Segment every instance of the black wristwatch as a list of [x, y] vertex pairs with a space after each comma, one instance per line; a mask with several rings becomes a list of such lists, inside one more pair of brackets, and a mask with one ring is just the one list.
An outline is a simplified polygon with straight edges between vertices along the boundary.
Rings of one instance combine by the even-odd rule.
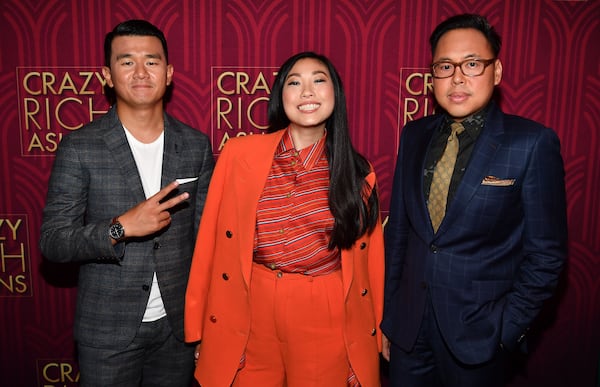
[[121, 223], [119, 222], [118, 217], [114, 217], [116, 218], [113, 218], [109, 228], [109, 236], [117, 242], [123, 239], [125, 235], [124, 229]]

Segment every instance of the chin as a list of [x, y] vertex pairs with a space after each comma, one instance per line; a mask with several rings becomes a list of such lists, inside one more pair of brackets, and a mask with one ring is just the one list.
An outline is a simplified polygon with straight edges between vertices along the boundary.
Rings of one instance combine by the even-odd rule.
[[445, 109], [449, 116], [455, 119], [463, 119], [471, 115], [477, 111], [479, 109], [467, 108], [468, 107], [460, 108], [454, 107], [445, 108]]

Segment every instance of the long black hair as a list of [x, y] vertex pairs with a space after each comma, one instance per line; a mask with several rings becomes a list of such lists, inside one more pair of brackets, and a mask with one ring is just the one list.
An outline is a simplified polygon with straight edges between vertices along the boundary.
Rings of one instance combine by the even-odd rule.
[[367, 232], [371, 232], [379, 218], [379, 203], [376, 188], [366, 186], [365, 178], [371, 171], [371, 167], [368, 161], [354, 149], [349, 135], [345, 94], [340, 76], [329, 59], [313, 52], [301, 52], [291, 57], [281, 66], [274, 81], [268, 106], [269, 133], [284, 129], [290, 125], [290, 121], [285, 113], [282, 98], [283, 88], [289, 73], [297, 61], [308, 58], [317, 60], [327, 67], [333, 83], [335, 103], [333, 112], [326, 122], [327, 133], [326, 140], [326, 152], [330, 170], [328, 203], [334, 218], [334, 225], [329, 244], [330, 249], [337, 247], [341, 249], [346, 249], [352, 247], [356, 240]]

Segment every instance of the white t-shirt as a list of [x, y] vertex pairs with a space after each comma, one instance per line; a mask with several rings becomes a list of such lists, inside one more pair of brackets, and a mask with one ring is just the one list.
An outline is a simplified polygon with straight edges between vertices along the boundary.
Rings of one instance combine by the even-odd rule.
[[[146, 198], [148, 198], [155, 194], [160, 190], [162, 171], [162, 167], [164, 144], [164, 131], [153, 143], [143, 143], [139, 141], [124, 127], [127, 138], [139, 172]], [[142, 321], [147, 322], [155, 321], [167, 315], [162, 299], [156, 274], [154, 272], [148, 303]]]

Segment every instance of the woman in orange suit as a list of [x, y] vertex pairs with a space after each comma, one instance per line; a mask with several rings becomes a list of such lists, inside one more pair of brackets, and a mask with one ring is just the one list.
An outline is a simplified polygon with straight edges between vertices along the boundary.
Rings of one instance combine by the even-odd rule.
[[196, 244], [186, 297], [185, 318], [186, 341], [198, 343], [195, 377], [202, 387], [379, 386], [380, 321], [382, 317], [384, 264], [383, 243], [375, 176], [369, 162], [354, 149], [349, 138], [345, 97], [338, 73], [327, 58], [309, 51], [292, 56], [282, 65], [274, 82], [268, 108], [269, 134], [229, 139], [219, 157], [210, 185]]

